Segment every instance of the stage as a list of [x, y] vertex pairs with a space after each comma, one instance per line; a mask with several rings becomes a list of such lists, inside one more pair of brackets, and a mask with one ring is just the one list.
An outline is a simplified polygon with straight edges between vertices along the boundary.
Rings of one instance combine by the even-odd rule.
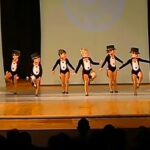
[[34, 96], [34, 90], [29, 83], [21, 82], [18, 86], [18, 92], [17, 96], [12, 93], [12, 88], [8, 86], [5, 88], [1, 88], [0, 93], [0, 130], [6, 130], [16, 128], [23, 130], [37, 130], [60, 129], [72, 129], [76, 128], [78, 120], [82, 117], [87, 117], [89, 120], [92, 128], [101, 128], [107, 124], [112, 124], [119, 127], [128, 128], [132, 128], [137, 127], [142, 125], [150, 127], [150, 84], [144, 84], [139, 88], [137, 96], [134, 96], [133, 93], [132, 85], [118, 85], [119, 93], [109, 93], [108, 85], [91, 85], [90, 91], [91, 91], [89, 96], [85, 96], [84, 93], [83, 85], [70, 85], [69, 95], [65, 95], [61, 93], [61, 86], [41, 86], [40, 93], [38, 97]]

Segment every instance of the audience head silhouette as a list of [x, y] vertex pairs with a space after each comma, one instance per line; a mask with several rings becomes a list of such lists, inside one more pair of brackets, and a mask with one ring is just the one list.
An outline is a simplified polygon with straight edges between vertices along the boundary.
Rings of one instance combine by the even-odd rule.
[[85, 118], [81, 118], [78, 123], [77, 129], [79, 132], [79, 133], [83, 134], [88, 132], [90, 129], [89, 121]]

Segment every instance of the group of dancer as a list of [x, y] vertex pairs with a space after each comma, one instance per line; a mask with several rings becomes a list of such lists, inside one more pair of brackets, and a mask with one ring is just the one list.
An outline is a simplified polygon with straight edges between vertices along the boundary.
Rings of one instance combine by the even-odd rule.
[[[28, 74], [27, 72], [27, 76], [26, 79], [31, 81], [32, 86], [35, 88], [35, 96], [38, 96], [40, 87], [41, 80], [42, 74], [42, 68], [40, 56], [38, 53], [34, 53], [31, 55], [32, 63], [30, 67], [29, 65], [30, 70]], [[20, 58], [21, 52], [18, 50], [13, 50], [12, 53], [12, 60], [10, 66], [10, 68], [6, 72], [5, 77], [6, 81], [10, 82], [13, 86], [14, 92], [14, 94], [17, 94], [17, 84], [20, 77], [19, 76], [20, 62]]]
[[[85, 97], [89, 95], [89, 88], [90, 82], [94, 80], [96, 77], [96, 72], [93, 70], [92, 65], [101, 65], [99, 70], [103, 70], [102, 69], [105, 65], [107, 62], [107, 76], [109, 80], [109, 89], [110, 93], [118, 93], [117, 84], [117, 72], [129, 64], [131, 64], [131, 72], [133, 84], [134, 95], [137, 95], [137, 89], [138, 89], [143, 78], [143, 74], [140, 67], [140, 62], [150, 63], [150, 61], [140, 58], [139, 55], [140, 53], [138, 48], [134, 47], [132, 47], [130, 51], [131, 55], [131, 58], [125, 63], [119, 58], [116, 55], [116, 49], [114, 45], [108, 45], [106, 48], [107, 55], [106, 55], [105, 59], [102, 64], [99, 62], [94, 62], [90, 56], [89, 53], [88, 49], [84, 48], [80, 49], [81, 54], [81, 58], [78, 63], [77, 67], [75, 69], [73, 66], [70, 62], [67, 56], [67, 53], [65, 49], [59, 49], [58, 51], [58, 55], [59, 57], [53, 67], [52, 69], [53, 73], [59, 64], [60, 70], [59, 74], [60, 78], [62, 87], [62, 93], [64, 94], [68, 94], [69, 92], [70, 67], [73, 71], [73, 74], [76, 74], [82, 65], [82, 76], [84, 84]], [[33, 59], [32, 67], [31, 67], [29, 75], [27, 76], [27, 80], [30, 80], [32, 85], [35, 89], [35, 95], [38, 96], [41, 81], [42, 73], [42, 68], [40, 56], [38, 53], [35, 53], [31, 55], [32, 61]], [[12, 62], [8, 71], [6, 71], [5, 78], [6, 80], [11, 82], [13, 85], [15, 90], [16, 88], [18, 79], [19, 79], [18, 71], [19, 65], [19, 59], [21, 54], [19, 50], [14, 50], [12, 54]], [[116, 61], [120, 62], [122, 65], [117, 69], [116, 65]], [[14, 89], [14, 94], [16, 94], [16, 92]]]

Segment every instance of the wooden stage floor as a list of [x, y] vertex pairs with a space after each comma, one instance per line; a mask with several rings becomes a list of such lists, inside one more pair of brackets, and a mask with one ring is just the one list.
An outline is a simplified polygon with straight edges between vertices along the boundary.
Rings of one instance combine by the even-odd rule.
[[108, 90], [108, 85], [91, 85], [91, 91], [89, 96], [84, 96], [84, 91], [82, 85], [78, 85], [70, 86], [70, 91], [68, 95], [62, 95], [60, 86], [41, 86], [41, 91], [39, 96], [37, 97], [34, 96], [34, 90], [29, 83], [20, 83], [19, 86], [17, 95], [13, 95], [11, 87], [4, 88], [0, 88], [0, 130], [6, 130], [14, 128], [25, 130], [36, 130], [59, 129], [72, 129], [76, 128], [78, 120], [82, 117], [87, 117], [89, 120], [92, 128], [98, 128], [102, 127], [107, 124], [112, 124], [117, 126], [126, 128], [133, 127], [137, 127], [142, 125], [150, 127], [150, 84], [145, 84], [141, 85], [137, 96], [133, 96], [132, 85], [119, 85], [119, 93], [115, 94], [110, 94]]

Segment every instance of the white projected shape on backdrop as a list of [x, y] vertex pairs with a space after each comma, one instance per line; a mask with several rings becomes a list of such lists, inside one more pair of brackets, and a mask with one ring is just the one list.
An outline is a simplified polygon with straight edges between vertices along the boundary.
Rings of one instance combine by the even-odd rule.
[[72, 23], [81, 29], [90, 32], [102, 32], [107, 30], [111, 28], [117, 23], [124, 13], [125, 3], [126, 0], [64, 0], [64, 8], [67, 16]]

